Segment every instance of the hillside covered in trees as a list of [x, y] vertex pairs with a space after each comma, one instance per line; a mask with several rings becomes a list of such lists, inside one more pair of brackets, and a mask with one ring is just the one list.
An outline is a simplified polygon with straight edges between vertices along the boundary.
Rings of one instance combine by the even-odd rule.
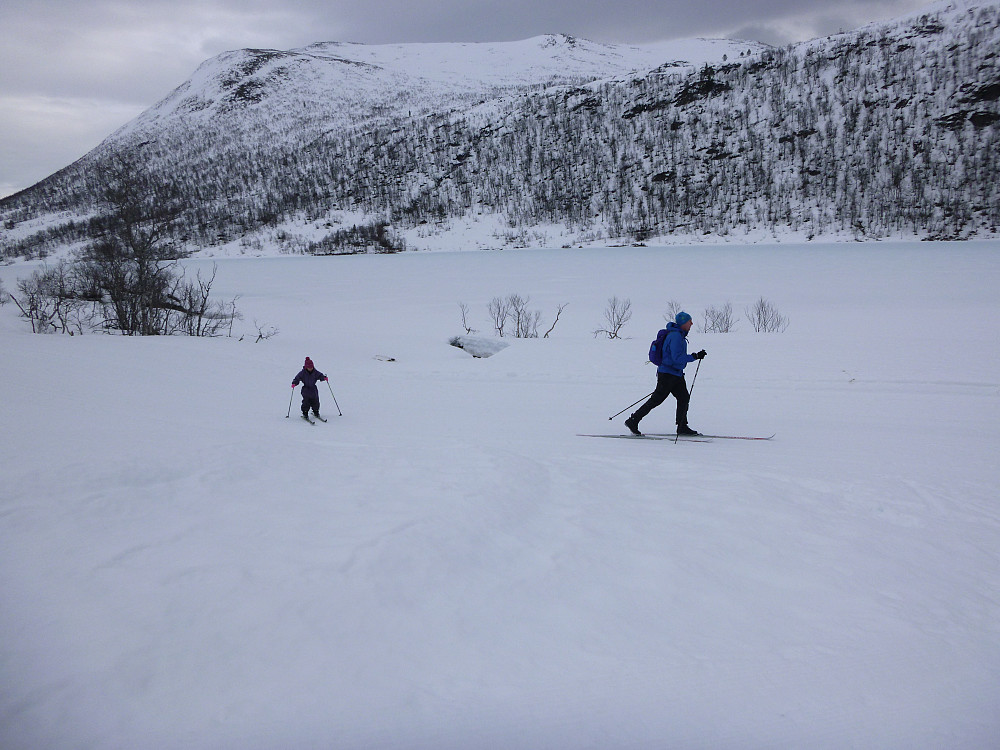
[[467, 217], [494, 217], [505, 229], [496, 244], [529, 244], [532, 227], [557, 225], [571, 243], [651, 241], [672, 236], [740, 239], [754, 233], [875, 239], [898, 236], [949, 239], [996, 235], [1000, 216], [1000, 3], [942, 5], [918, 15], [780, 49], [730, 42], [703, 42], [681, 58], [665, 48], [616, 48], [565, 37], [547, 37], [490, 48], [504, 63], [491, 65], [485, 49], [472, 45], [399, 45], [392, 61], [365, 62], [365, 45], [318, 45], [294, 53], [244, 49], [207, 62], [191, 80], [87, 156], [32, 188], [0, 201], [0, 248], [5, 256], [34, 256], [86, 238], [100, 212], [99, 164], [121, 149], [139, 154], [150, 200], [163, 193], [179, 203], [172, 241], [181, 253], [227, 244], [273, 241], [285, 251], [326, 253], [405, 249]]

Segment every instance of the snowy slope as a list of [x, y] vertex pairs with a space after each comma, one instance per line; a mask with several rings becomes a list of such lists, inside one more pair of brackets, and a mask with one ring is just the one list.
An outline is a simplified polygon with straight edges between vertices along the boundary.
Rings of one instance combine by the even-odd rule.
[[[996, 243], [881, 244], [873, 246], [674, 247], [220, 260], [216, 291], [240, 297], [248, 340], [32, 336], [8, 305], [0, 309], [0, 419], [6, 435], [0, 468], [0, 744], [10, 750], [78, 748], [696, 748], [993, 748], [1000, 737], [1000, 511], [1000, 390], [998, 349], [1000, 253]], [[653, 375], [644, 353], [670, 298], [694, 313], [730, 300], [738, 313], [763, 293], [791, 320], [784, 334], [691, 334], [692, 344], [709, 352], [693, 385], [691, 424], [705, 431], [778, 433], [773, 442], [660, 443], [580, 438], [576, 432], [621, 432], [607, 417], [652, 389]], [[475, 359], [447, 343], [462, 331], [457, 302], [466, 302], [479, 335], [489, 335], [488, 301], [513, 291], [528, 296], [549, 323], [559, 303], [569, 303], [550, 339], [519, 340], [489, 359]], [[307, 354], [329, 375], [344, 417], [321, 385], [325, 426], [287, 418], [291, 379]], [[609, 296], [630, 297], [634, 314], [622, 342], [592, 337]], [[671, 428], [669, 403], [642, 423], [651, 431]], [[280, 328], [276, 338], [253, 344], [254, 320]], [[8, 291], [29, 268], [0, 267]]]
[[174, 128], [186, 122], [207, 122], [224, 115], [233, 127], [252, 125], [254, 118], [244, 121], [230, 113], [234, 108], [264, 103], [273, 129], [280, 132], [284, 119], [302, 126], [304, 102], [310, 109], [304, 119], [322, 118], [328, 125], [358, 125], [369, 117], [387, 118], [434, 111], [440, 112], [474, 97], [481, 100], [536, 87], [614, 77], [667, 65], [682, 67], [720, 61], [725, 56], [763, 47], [759, 44], [724, 40], [683, 40], [635, 46], [602, 44], [563, 35], [548, 35], [516, 42], [371, 45], [329, 42], [292, 50], [237, 50], [221, 54], [200, 66], [191, 79], [158, 104], [115, 133], [114, 141], [164, 125]]

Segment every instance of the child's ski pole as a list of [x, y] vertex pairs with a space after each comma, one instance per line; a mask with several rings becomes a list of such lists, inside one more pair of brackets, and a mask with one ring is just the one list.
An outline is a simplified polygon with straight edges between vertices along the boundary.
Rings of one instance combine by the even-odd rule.
[[332, 386], [330, 386], [329, 380], [327, 377], [326, 381], [330, 390], [331, 394], [338, 409], [338, 415], [343, 416], [338, 403], [334, 394], [332, 390]]

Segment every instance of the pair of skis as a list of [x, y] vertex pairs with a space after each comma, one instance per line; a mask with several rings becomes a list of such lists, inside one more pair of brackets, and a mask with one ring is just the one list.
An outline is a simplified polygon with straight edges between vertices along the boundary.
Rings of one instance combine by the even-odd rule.
[[[317, 424], [315, 420], [304, 414], [301, 418], [313, 425]], [[316, 419], [325, 423], [329, 420], [328, 419], [316, 414]]]
[[768, 436], [750, 436], [728, 435], [702, 434], [691, 436], [683, 435], [679, 436], [675, 433], [645, 433], [641, 435], [627, 434], [578, 434], [578, 436], [620, 439], [651, 440], [663, 440], [693, 442], [711, 442], [716, 439], [729, 440], [743, 440], [766, 441], [774, 438], [775, 434]]

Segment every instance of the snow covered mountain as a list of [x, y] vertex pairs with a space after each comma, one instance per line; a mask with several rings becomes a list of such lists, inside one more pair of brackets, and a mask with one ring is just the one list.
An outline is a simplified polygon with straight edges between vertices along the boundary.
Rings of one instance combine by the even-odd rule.
[[[0, 246], [6, 255], [36, 251], [79, 237], [82, 226], [73, 220], [93, 214], [98, 188], [91, 173], [111, 149], [141, 142], [148, 167], [160, 180], [180, 184], [191, 200], [195, 233], [204, 245], [239, 234], [247, 228], [270, 223], [273, 182], [286, 180], [288, 159], [315, 154], [314, 167], [321, 172], [342, 141], [372, 129], [430, 116], [443, 117], [491, 100], [500, 109], [529, 92], [644, 72], [657, 66], [694, 67], [741, 52], [762, 49], [760, 44], [719, 40], [686, 40], [639, 46], [605, 45], [562, 35], [549, 35], [517, 42], [489, 44], [422, 44], [368, 45], [330, 42], [290, 51], [246, 49], [224, 53], [203, 63], [189, 80], [77, 162], [23, 192], [0, 201]], [[216, 234], [206, 237], [201, 215], [209, 215]]]
[[192, 78], [84, 158], [26, 191], [0, 201], [0, 250], [6, 255], [34, 254], [85, 238], [101, 188], [94, 169], [114, 148], [137, 148], [156, 188], [183, 198], [175, 239], [185, 251], [226, 248], [243, 251], [330, 252], [436, 246], [448, 235], [460, 245], [474, 223], [492, 228], [493, 245], [567, 244], [713, 236], [737, 238], [769, 235], [957, 238], [995, 233], [1000, 219], [1000, 106], [1000, 4], [952, 2], [888, 23], [777, 50], [739, 41], [697, 40], [640, 46], [604, 45], [565, 36], [545, 36], [514, 43], [380, 45], [325, 43], [291, 51], [245, 50], [225, 53], [201, 65]]
[[663, 64], [685, 66], [714, 63], [747, 44], [721, 40], [694, 40], [639, 46], [606, 45], [562, 35], [548, 35], [518, 42], [487, 44], [418, 44], [368, 45], [349, 43], [321, 43], [291, 51], [245, 50], [227, 52], [204, 63], [186, 83], [122, 130], [118, 135], [182, 123], [189, 125], [229, 118], [236, 127], [254, 122], [233, 114], [258, 103], [271, 122], [287, 122], [296, 127], [322, 121], [327, 129], [338, 126], [361, 127], [367, 120], [394, 115], [410, 116], [433, 113], [512, 92], [646, 71]]

